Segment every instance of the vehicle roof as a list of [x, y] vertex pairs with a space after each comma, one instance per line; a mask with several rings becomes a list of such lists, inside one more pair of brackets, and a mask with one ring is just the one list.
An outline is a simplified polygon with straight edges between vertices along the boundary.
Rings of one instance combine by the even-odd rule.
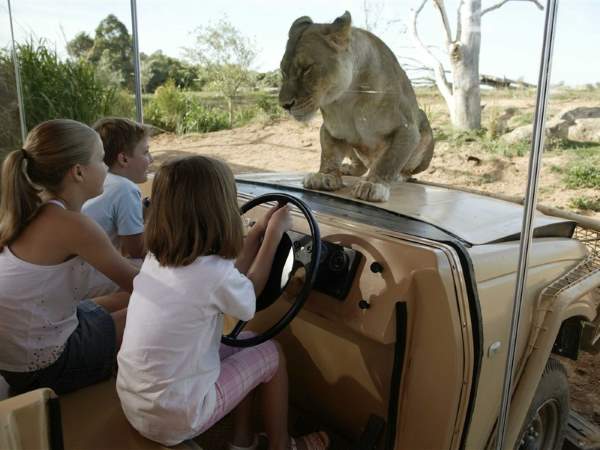
[[[353, 198], [351, 194], [352, 186], [356, 181], [356, 177], [344, 177], [345, 188], [334, 192], [319, 192], [319, 194], [342, 198], [358, 203], [364, 203], [397, 214], [415, 219], [432, 225], [472, 245], [477, 245], [518, 239], [521, 231], [523, 216], [523, 207], [518, 204], [494, 198], [453, 189], [413, 182], [393, 183], [390, 188], [390, 198], [387, 202], [379, 203], [366, 202]], [[302, 185], [304, 173], [290, 172], [286, 173], [263, 173], [243, 174], [235, 177], [239, 180], [306, 191]], [[553, 217], [536, 212], [534, 223], [535, 237], [571, 237], [576, 223], [565, 219]]]

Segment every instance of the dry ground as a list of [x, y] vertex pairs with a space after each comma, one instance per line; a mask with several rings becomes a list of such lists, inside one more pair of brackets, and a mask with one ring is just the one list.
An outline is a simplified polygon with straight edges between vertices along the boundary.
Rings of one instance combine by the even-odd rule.
[[[165, 134], [154, 137], [151, 144], [151, 151], [157, 166], [165, 160], [174, 156], [200, 153], [221, 158], [228, 162], [236, 173], [250, 172], [285, 171], [316, 171], [319, 166], [320, 151], [319, 132], [322, 118], [318, 116], [309, 123], [303, 124], [287, 119], [251, 124], [240, 128], [204, 134], [192, 134], [181, 136]], [[489, 152], [479, 146], [477, 142], [462, 142], [458, 146], [447, 140], [436, 144], [435, 155], [427, 172], [418, 175], [417, 179], [471, 188], [493, 193], [498, 193], [522, 197], [525, 191], [528, 163], [528, 156], [508, 156]], [[572, 384], [572, 402], [575, 409], [600, 425], [600, 357], [583, 354], [578, 364], [567, 364]], [[580, 195], [593, 196], [599, 194], [596, 189], [565, 189], [561, 174], [555, 168], [564, 167], [573, 156], [563, 152], [545, 152], [538, 200], [543, 205], [568, 209], [570, 199]], [[488, 104], [500, 109], [516, 105], [524, 110], [533, 111], [534, 100], [530, 98], [522, 99], [508, 98], [488, 100]], [[436, 123], [446, 123], [443, 105], [433, 102], [425, 107], [435, 129]], [[600, 212], [583, 212], [596, 219], [600, 219]], [[569, 106], [593, 105], [569, 100]], [[554, 104], [554, 113], [564, 108], [565, 104]]]

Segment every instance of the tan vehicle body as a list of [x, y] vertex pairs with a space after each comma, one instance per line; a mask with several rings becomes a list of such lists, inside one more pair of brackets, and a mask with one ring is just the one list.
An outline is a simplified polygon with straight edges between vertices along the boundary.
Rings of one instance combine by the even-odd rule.
[[[363, 257], [344, 301], [313, 290], [300, 313], [277, 338], [286, 352], [290, 382], [290, 403], [296, 408], [353, 442], [358, 439], [371, 414], [386, 420], [386, 430], [395, 429], [391, 436], [393, 449], [491, 449], [500, 404], [519, 250], [520, 206], [462, 192], [414, 183], [393, 184], [389, 201], [376, 207], [334, 198], [349, 197], [352, 180], [346, 178], [347, 187], [333, 194], [312, 194], [301, 189], [302, 173], [243, 176], [238, 185], [240, 204], [260, 193], [282, 190], [301, 196], [313, 209], [321, 231], [321, 239], [359, 251]], [[518, 337], [516, 373], [506, 449], [514, 447], [562, 323], [571, 316], [594, 322], [598, 311], [600, 272], [591, 270], [555, 295], [546, 289], [589, 257], [585, 244], [565, 235], [572, 225], [563, 220], [539, 215], [535, 221], [541, 232], [531, 248], [528, 277]], [[113, 380], [60, 397], [65, 448], [103, 449], [108, 448], [153, 449], [162, 447], [142, 438], [128, 425], [118, 403]], [[249, 325], [258, 332], [276, 320], [289, 305], [286, 292], [278, 302], [260, 313]], [[378, 215], [384, 209], [387, 216], [399, 221], [412, 217], [412, 226], [426, 226], [432, 236], [384, 226]], [[295, 232], [308, 233], [306, 221], [297, 213], [293, 227]], [[354, 217], [351, 210], [372, 217], [368, 224]], [[198, 448], [198, 442], [184, 442], [177, 448]], [[401, 330], [396, 324], [403, 310], [406, 323]], [[441, 227], [450, 239], [434, 238]], [[370, 269], [375, 261], [384, 268], [380, 273]], [[252, 210], [248, 215], [259, 215], [261, 207]], [[324, 198], [330, 208], [318, 206]], [[399, 336], [405, 344], [399, 353]], [[209, 443], [204, 445], [205, 450], [213, 450]], [[382, 437], [378, 448], [384, 448]]]

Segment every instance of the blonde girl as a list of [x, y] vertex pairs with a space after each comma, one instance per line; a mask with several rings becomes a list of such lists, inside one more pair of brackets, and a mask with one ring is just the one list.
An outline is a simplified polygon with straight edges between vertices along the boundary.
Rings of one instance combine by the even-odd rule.
[[235, 425], [230, 450], [255, 449], [257, 445], [251, 422], [252, 399], [259, 401], [271, 450], [322, 450], [328, 447], [328, 436], [324, 433], [316, 433], [296, 439], [289, 438], [287, 427], [288, 399], [288, 383], [284, 356], [272, 340], [251, 348], [233, 348], [220, 344], [224, 313], [247, 322], [255, 313], [256, 297], [264, 288], [277, 246], [283, 234], [292, 225], [288, 207], [272, 208], [250, 231], [244, 241], [234, 179], [230, 169], [223, 162], [203, 156], [193, 156], [166, 163], [157, 171], [152, 188], [152, 203], [145, 232], [148, 254], [135, 281], [123, 343], [118, 358], [117, 390], [125, 413], [132, 425], [145, 436], [166, 445], [173, 445], [201, 434], [233, 409]]
[[[62, 394], [110, 377], [113, 372], [116, 352], [122, 339], [128, 299], [136, 269], [119, 255], [102, 229], [91, 219], [80, 213], [81, 206], [87, 200], [101, 194], [107, 169], [103, 162], [103, 146], [97, 133], [87, 125], [71, 120], [58, 119], [43, 122], [31, 130], [23, 147], [8, 154], [2, 166], [0, 202], [0, 373], [16, 393], [42, 387], [49, 387]], [[103, 273], [121, 287], [123, 292], [90, 300], [87, 294], [91, 289], [92, 267]]]

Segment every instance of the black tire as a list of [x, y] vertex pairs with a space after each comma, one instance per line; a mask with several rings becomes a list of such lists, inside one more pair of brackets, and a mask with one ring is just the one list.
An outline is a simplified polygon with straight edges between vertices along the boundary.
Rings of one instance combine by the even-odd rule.
[[569, 386], [566, 371], [559, 361], [551, 358], [547, 364], [526, 417], [517, 445], [518, 450], [561, 450], [565, 438], [569, 413]]

